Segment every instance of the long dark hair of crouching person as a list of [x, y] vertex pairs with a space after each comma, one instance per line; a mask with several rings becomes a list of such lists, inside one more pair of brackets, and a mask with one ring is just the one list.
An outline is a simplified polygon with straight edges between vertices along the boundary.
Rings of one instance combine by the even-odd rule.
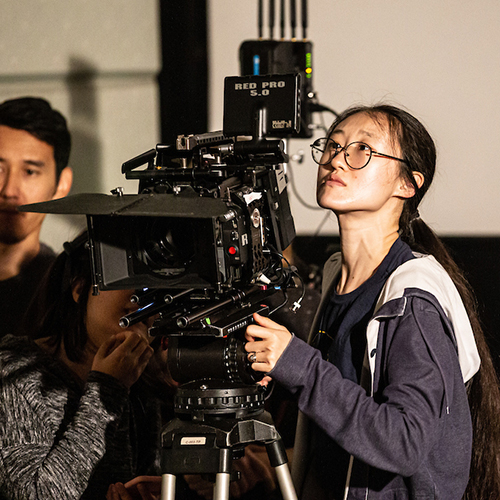
[[272, 319], [254, 315], [255, 323], [246, 328], [247, 346], [253, 369], [265, 373], [296, 395], [301, 412], [292, 461], [293, 477], [301, 499], [425, 499], [438, 498], [475, 500], [500, 497], [500, 397], [498, 381], [478, 317], [475, 298], [467, 282], [440, 240], [422, 220], [417, 209], [433, 178], [436, 164], [435, 144], [421, 123], [407, 111], [388, 105], [350, 108], [335, 120], [326, 138], [315, 142], [311, 149], [318, 168], [317, 196], [319, 205], [333, 212], [339, 221], [341, 252], [331, 257], [324, 267], [322, 300], [309, 337], [309, 346]]
[[[140, 324], [123, 330], [118, 324], [119, 318], [135, 308], [130, 302], [131, 290], [104, 291], [95, 296], [91, 294], [90, 265], [85, 233], [70, 243], [65, 244], [65, 251], [58, 256], [28, 316], [33, 339], [7, 336], [0, 345], [0, 497], [12, 499], [93, 499], [104, 498], [111, 483], [124, 483], [139, 475], [159, 475], [160, 402], [155, 395], [160, 394], [144, 381], [146, 367], [156, 359], [148, 337], [148, 325]], [[169, 387], [160, 381], [157, 386]]]

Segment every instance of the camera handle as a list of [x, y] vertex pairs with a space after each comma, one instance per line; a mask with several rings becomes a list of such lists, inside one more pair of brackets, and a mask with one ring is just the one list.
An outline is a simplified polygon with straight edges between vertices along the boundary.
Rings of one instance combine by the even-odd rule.
[[258, 418], [242, 419], [232, 419], [224, 418], [210, 423], [185, 421], [177, 418], [170, 422], [162, 432], [162, 477], [161, 500], [175, 500], [176, 474], [215, 474], [214, 500], [228, 500], [231, 477], [233, 452], [242, 450], [246, 445], [256, 442], [265, 444], [270, 461], [275, 470], [283, 500], [298, 500], [291, 478], [286, 452], [281, 438], [275, 428], [271, 416], [265, 411]]

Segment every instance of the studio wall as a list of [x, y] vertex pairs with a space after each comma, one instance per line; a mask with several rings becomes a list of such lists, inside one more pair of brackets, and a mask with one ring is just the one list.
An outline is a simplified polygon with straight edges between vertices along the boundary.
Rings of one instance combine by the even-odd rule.
[[[153, 147], [159, 141], [159, 120], [157, 75], [160, 68], [160, 39], [157, 0], [105, 0], [19, 0], [2, 3], [2, 29], [0, 33], [0, 100], [28, 95], [44, 97], [67, 117], [73, 140], [70, 162], [75, 177], [72, 193], [93, 191], [107, 193], [116, 186], [123, 186], [126, 192], [136, 192], [138, 185], [123, 178], [120, 169], [123, 162]], [[48, 215], [43, 227], [41, 239], [58, 251], [64, 241], [74, 236], [86, 222], [80, 217], [56, 216]]]
[[[423, 121], [436, 141], [438, 150], [438, 171], [433, 185], [422, 206], [421, 215], [442, 235], [500, 235], [500, 198], [497, 193], [500, 182], [498, 150], [500, 130], [500, 3], [496, 0], [463, 1], [403, 0], [309, 0], [309, 20], [308, 37], [313, 43], [313, 64], [314, 86], [320, 102], [338, 111], [359, 103], [370, 104], [381, 100], [404, 107]], [[223, 80], [225, 76], [239, 74], [238, 48], [244, 40], [257, 38], [257, 0], [209, 0], [210, 128], [217, 131], [222, 125]], [[290, 165], [298, 191], [308, 205], [315, 206], [315, 166], [310, 158], [309, 139], [291, 141], [289, 152], [303, 162], [292, 161]], [[292, 193], [292, 207], [299, 234], [310, 235], [315, 233], [324, 221], [324, 213], [304, 206]], [[335, 219], [330, 219], [321, 227], [320, 234], [335, 234], [337, 230]], [[319, 127], [323, 118], [328, 125], [333, 115], [315, 118]], [[268, 22], [266, 7], [269, 3], [264, 1], [264, 27]], [[319, 129], [315, 133], [318, 138], [323, 132]], [[264, 28], [264, 38], [268, 36], [268, 29]], [[279, 29], [277, 25], [274, 32], [279, 37]]]

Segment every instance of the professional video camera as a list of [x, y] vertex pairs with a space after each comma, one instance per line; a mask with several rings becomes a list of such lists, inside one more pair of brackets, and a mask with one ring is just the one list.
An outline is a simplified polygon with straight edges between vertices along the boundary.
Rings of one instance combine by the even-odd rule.
[[300, 124], [300, 75], [299, 74], [225, 78], [223, 131], [178, 137], [175, 145], [161, 145], [121, 165], [126, 178], [139, 180], [139, 194], [127, 195], [119, 187], [110, 194], [81, 194], [50, 202], [26, 206], [24, 210], [57, 213], [86, 214], [92, 265], [94, 291], [131, 288], [137, 291], [134, 297], [140, 308], [121, 320], [124, 327], [157, 315], [150, 334], [168, 337], [169, 366], [174, 379], [181, 383], [202, 379], [212, 379], [232, 383], [253, 384], [259, 377], [250, 367], [243, 346], [244, 329], [252, 320], [252, 313], [269, 314], [266, 300], [270, 295], [285, 290], [290, 279], [290, 270], [282, 266], [282, 252], [291, 242], [295, 234], [288, 198], [283, 164], [288, 160], [283, 140], [268, 137], [284, 137], [298, 131]]

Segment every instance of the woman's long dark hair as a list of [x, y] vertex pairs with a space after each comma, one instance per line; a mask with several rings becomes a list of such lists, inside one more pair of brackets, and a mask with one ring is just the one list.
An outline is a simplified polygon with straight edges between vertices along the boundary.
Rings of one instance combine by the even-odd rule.
[[[382, 104], [374, 106], [361, 106], [349, 108], [336, 119], [330, 130], [329, 135], [339, 123], [356, 113], [365, 113], [381, 124], [388, 123], [390, 135], [405, 162], [400, 162], [403, 177], [415, 187], [415, 196], [406, 200], [399, 221], [399, 232], [402, 239], [409, 244], [412, 249], [419, 252], [433, 255], [449, 274], [460, 294], [468, 314], [474, 334], [481, 360], [481, 368], [468, 385], [468, 395], [473, 427], [473, 445], [470, 477], [464, 500], [500, 499], [500, 390], [496, 372], [480, 321], [475, 296], [466, 278], [440, 239], [420, 218], [418, 208], [434, 177], [436, 162], [436, 149], [433, 140], [423, 125], [409, 113], [399, 108], [389, 105]], [[414, 179], [413, 172], [420, 172], [424, 178], [424, 183], [420, 188]]]
[[[45, 343], [51, 350], [57, 356], [63, 348], [69, 360], [78, 363], [83, 361], [88, 337], [86, 327], [86, 314], [88, 299], [92, 284], [90, 256], [87, 244], [88, 238], [87, 232], [84, 232], [72, 241], [64, 244], [64, 250], [56, 259], [47, 274], [26, 314], [27, 332], [31, 337], [46, 339]], [[165, 415], [172, 416], [172, 397], [175, 391], [174, 383], [161, 357], [160, 338], [153, 340], [152, 345], [156, 354], [152, 357], [140, 379], [141, 387], [155, 394], [169, 405], [164, 410]], [[78, 301], [74, 301], [73, 292], [74, 287], [78, 287]]]
[[[87, 332], [85, 322], [85, 317], [91, 283], [89, 250], [86, 245], [87, 237], [86, 231], [72, 241], [64, 244], [64, 251], [58, 255], [47, 274], [27, 312], [26, 332], [33, 337], [47, 339], [46, 344], [53, 349], [54, 354], [58, 354], [63, 347], [69, 360], [77, 363], [83, 361], [85, 347], [87, 342]], [[78, 286], [78, 301], [74, 301], [73, 290], [74, 286]]]

